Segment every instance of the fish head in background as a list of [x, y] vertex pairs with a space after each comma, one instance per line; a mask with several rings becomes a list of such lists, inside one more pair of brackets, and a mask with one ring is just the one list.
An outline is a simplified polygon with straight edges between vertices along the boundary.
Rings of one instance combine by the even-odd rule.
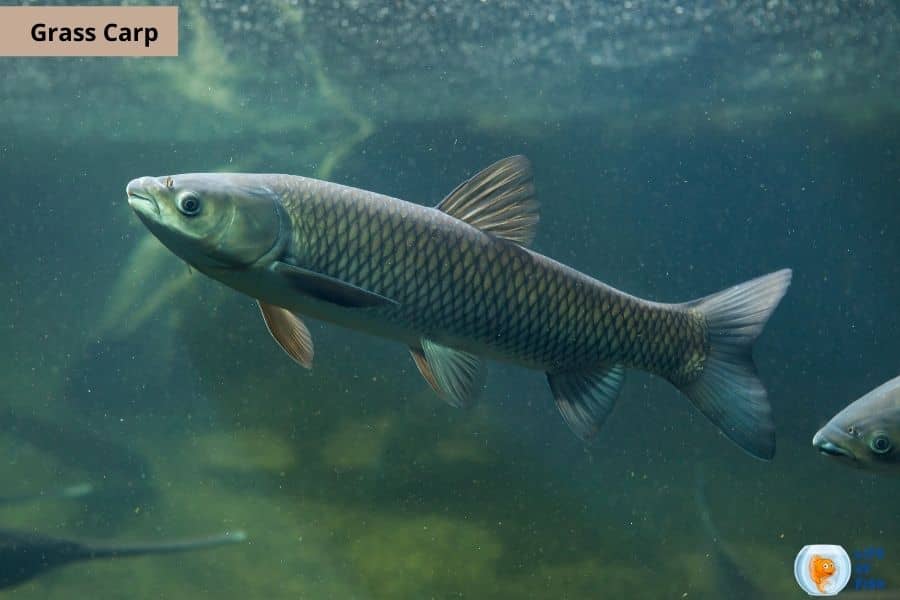
[[273, 191], [251, 175], [211, 173], [200, 173], [161, 177], [144, 177], [132, 180], [126, 187], [129, 204], [152, 233], [170, 250], [200, 271], [223, 269], [244, 269], [278, 253], [282, 245], [283, 210]]
[[822, 453], [839, 459], [849, 465], [867, 470], [900, 472], [900, 397], [900, 376], [873, 390], [849, 405], [832, 418], [813, 438], [813, 445]]

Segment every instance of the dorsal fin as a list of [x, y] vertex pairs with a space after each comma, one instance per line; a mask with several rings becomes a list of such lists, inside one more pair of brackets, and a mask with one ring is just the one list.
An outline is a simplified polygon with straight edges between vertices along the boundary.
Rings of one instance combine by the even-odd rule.
[[501, 238], [526, 246], [533, 240], [539, 219], [538, 204], [535, 198], [533, 179], [530, 163], [524, 156], [518, 155], [503, 159], [486, 168], [458, 186], [439, 203], [436, 208], [481, 230]]

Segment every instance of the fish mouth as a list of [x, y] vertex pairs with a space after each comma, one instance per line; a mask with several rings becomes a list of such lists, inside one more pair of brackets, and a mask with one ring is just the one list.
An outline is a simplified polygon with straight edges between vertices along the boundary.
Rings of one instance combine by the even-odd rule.
[[161, 216], [158, 205], [154, 198], [133, 193], [130, 193], [127, 198], [129, 204], [137, 213], [142, 214], [152, 213], [157, 217]]
[[854, 457], [852, 453], [828, 439], [822, 431], [819, 431], [814, 437], [812, 443], [815, 448], [819, 450], [819, 452], [825, 455], [837, 457], [844, 457], [854, 459]]
[[160, 213], [158, 204], [155, 198], [147, 192], [145, 183], [148, 177], [133, 180], [127, 185], [126, 192], [129, 205], [141, 216], [154, 216], [159, 219]]
[[831, 456], [842, 456], [850, 458], [854, 457], [846, 450], [829, 441], [824, 441], [816, 446], [820, 453]]

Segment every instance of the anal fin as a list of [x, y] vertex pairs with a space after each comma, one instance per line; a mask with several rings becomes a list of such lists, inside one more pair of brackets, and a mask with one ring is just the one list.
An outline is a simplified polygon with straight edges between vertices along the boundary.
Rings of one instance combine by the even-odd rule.
[[421, 339], [421, 349], [411, 349], [413, 357], [420, 372], [432, 388], [450, 405], [458, 408], [471, 405], [483, 386], [486, 372], [484, 360], [472, 354], [444, 346], [427, 339]]
[[620, 365], [613, 365], [586, 372], [574, 372], [548, 373], [547, 378], [559, 410], [570, 429], [583, 441], [588, 441], [596, 435], [613, 408], [624, 378], [624, 367]]
[[305, 368], [311, 368], [314, 354], [313, 342], [309, 331], [305, 324], [293, 313], [281, 307], [265, 303], [258, 300], [258, 304], [267, 327], [271, 335], [281, 347], [292, 359]]

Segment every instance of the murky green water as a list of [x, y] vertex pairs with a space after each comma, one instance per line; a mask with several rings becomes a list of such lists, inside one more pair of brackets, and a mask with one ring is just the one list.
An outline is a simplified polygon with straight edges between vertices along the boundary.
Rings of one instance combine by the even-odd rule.
[[[153, 541], [244, 529], [249, 542], [196, 553], [79, 563], [50, 572], [4, 594], [23, 598], [597, 598], [802, 598], [792, 576], [793, 557], [805, 543], [838, 543], [850, 551], [878, 546], [887, 558], [872, 568], [892, 599], [900, 590], [897, 479], [847, 469], [813, 450], [811, 435], [846, 403], [900, 372], [900, 228], [896, 46], [897, 5], [809, 1], [792, 7], [703, 2], [688, 11], [672, 3], [581, 6], [524, 3], [371, 5], [366, 3], [261, 3], [249, 7], [184, 2], [182, 56], [176, 59], [3, 59], [0, 228], [0, 382], [0, 471], [2, 495], [36, 492], [86, 480], [96, 492], [76, 500], [50, 499], [0, 507], [0, 527], [82, 538]], [[560, 419], [543, 375], [491, 362], [487, 388], [476, 408], [459, 412], [440, 402], [422, 380], [402, 346], [311, 321], [316, 367], [308, 373], [291, 362], [270, 338], [253, 302], [189, 269], [150, 238], [125, 201], [124, 184], [139, 175], [217, 170], [280, 172], [316, 176], [432, 205], [464, 179], [501, 156], [526, 153], [534, 165], [542, 218], [534, 249], [641, 297], [672, 301], [694, 298], [780, 267], [794, 268], [794, 282], [755, 350], [774, 407], [779, 439], [774, 462], [755, 461], [728, 441], [667, 382], [630, 371], [618, 406], [593, 446], [583, 447]], [[717, 544], [702, 524], [698, 476], [721, 538]], [[757, 591], [737, 587], [721, 556], [729, 556]]]

